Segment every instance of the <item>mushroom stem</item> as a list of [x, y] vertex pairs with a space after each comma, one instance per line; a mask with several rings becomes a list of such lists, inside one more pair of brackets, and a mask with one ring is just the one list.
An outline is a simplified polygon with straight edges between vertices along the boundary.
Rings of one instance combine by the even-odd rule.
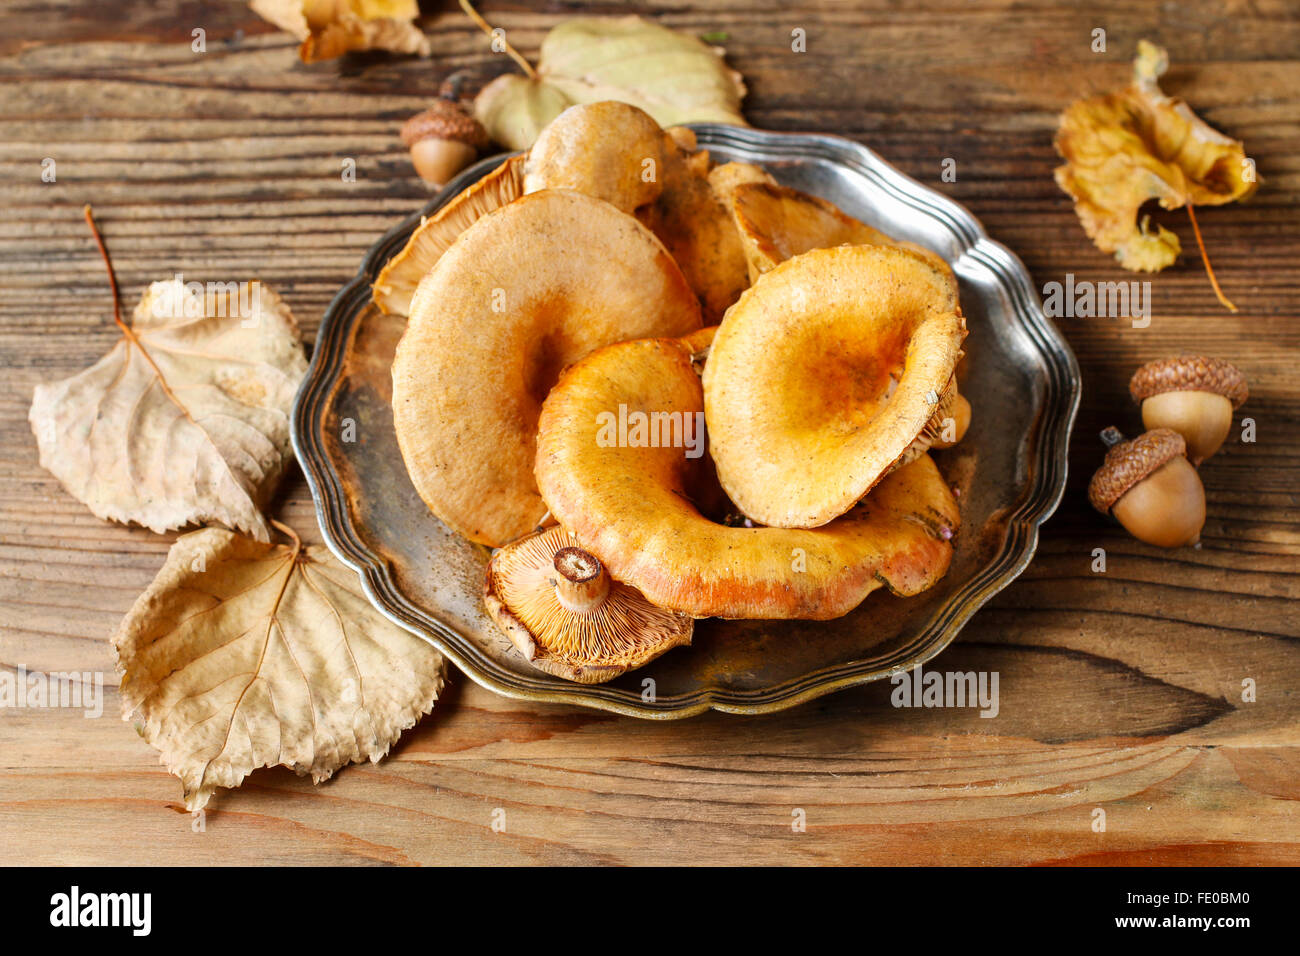
[[575, 613], [588, 613], [597, 609], [604, 603], [610, 588], [610, 576], [598, 558], [586, 551], [573, 547], [565, 547], [556, 552], [553, 563], [558, 576], [555, 583], [556, 596], [562, 606]]
[[1100, 439], [1107, 448], [1111, 448], [1125, 440], [1123, 433], [1117, 428], [1113, 426], [1109, 426], [1100, 433]]

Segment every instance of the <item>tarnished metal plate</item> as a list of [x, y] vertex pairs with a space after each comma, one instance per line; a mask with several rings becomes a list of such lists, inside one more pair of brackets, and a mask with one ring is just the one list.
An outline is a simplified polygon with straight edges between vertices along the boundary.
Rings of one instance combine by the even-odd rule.
[[[452, 534], [426, 510], [406, 474], [392, 426], [390, 365], [405, 319], [384, 316], [370, 303], [370, 285], [383, 264], [401, 248], [419, 221], [503, 161], [504, 155], [485, 160], [455, 178], [428, 207], [393, 228], [370, 249], [356, 278], [340, 291], [323, 318], [310, 368], [295, 403], [292, 440], [314, 496], [321, 528], [332, 551], [361, 575], [366, 594], [385, 615], [435, 646], [475, 681], [506, 696], [595, 707], [648, 718], [683, 717], [711, 708], [744, 714], [773, 711], [928, 661], [950, 642], [973, 613], [1024, 570], [1035, 550], [1039, 525], [1054, 511], [1065, 486], [1067, 445], [1079, 398], [1079, 368], [1067, 344], [1044, 315], [1028, 274], [1014, 253], [990, 239], [966, 209], [898, 172], [869, 149], [841, 138], [699, 125], [698, 142], [718, 159], [761, 163], [781, 182], [823, 197], [873, 226], [933, 249], [953, 264], [970, 333], [959, 378], [974, 410], [970, 432], [959, 446], [934, 457], [960, 495], [963, 524], [950, 571], [939, 585], [920, 596], [901, 600], [879, 590], [850, 615], [830, 622], [704, 620], [698, 622], [692, 647], [672, 651], [646, 667], [603, 685], [576, 685], [532, 670], [485, 615], [480, 597], [487, 551]], [[653, 698], [643, 692], [645, 678], [654, 679]]]

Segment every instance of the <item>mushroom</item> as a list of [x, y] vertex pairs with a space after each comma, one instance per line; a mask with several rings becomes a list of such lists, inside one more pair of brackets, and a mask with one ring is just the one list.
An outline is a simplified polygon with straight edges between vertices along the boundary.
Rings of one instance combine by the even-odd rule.
[[729, 162], [715, 167], [708, 172], [709, 182], [714, 191], [730, 208], [736, 189], [748, 183], [764, 183], [776, 185], [775, 179], [764, 169], [758, 165], [742, 162]]
[[[880, 586], [900, 595], [917, 594], [936, 583], [948, 568], [960, 519], [955, 500], [931, 459], [926, 454], [885, 478], [857, 509], [823, 527], [811, 530], [729, 526], [708, 516], [718, 495], [699, 425], [705, 401], [697, 367], [704, 360], [714, 330], [706, 329], [683, 339], [647, 339], [610, 345], [569, 367], [546, 399], [538, 425], [536, 472], [539, 489], [553, 516], [608, 568], [614, 578], [640, 590], [651, 603], [699, 617], [830, 619], [847, 613]], [[630, 423], [625, 441], [601, 441], [596, 427], [600, 414], [626, 407]], [[632, 412], [642, 412], [650, 426], [638, 435], [630, 425]]]
[[705, 323], [717, 323], [750, 283], [744, 251], [730, 207], [711, 185], [708, 153], [677, 150], [665, 154], [661, 170], [662, 188], [656, 199], [636, 211], [637, 218], [654, 232], [673, 256], [700, 300]]
[[1248, 398], [1248, 386], [1242, 373], [1231, 363], [1213, 358], [1186, 356], [1153, 361], [1139, 368], [1130, 381], [1130, 392], [1134, 400], [1140, 403], [1144, 425], [1147, 429], [1168, 428], [1180, 433], [1186, 441], [1188, 459], [1197, 466], [1218, 451], [1232, 426], [1234, 412]]
[[394, 426], [402, 455], [414, 487], [431, 511], [455, 532], [478, 543], [498, 547], [535, 529], [546, 512], [532, 476], [537, 420], [541, 403], [563, 368], [599, 346], [635, 337], [688, 334], [700, 327], [699, 304], [676, 265], [658, 240], [634, 219], [602, 201], [570, 190], [545, 190], [521, 198], [479, 219], [438, 260], [415, 292], [406, 329], [396, 349], [392, 370]]
[[971, 411], [968, 400], [959, 393], [955, 374], [942, 392], [938, 393], [935, 410], [919, 434], [910, 444], [907, 449], [890, 467], [890, 471], [902, 467], [932, 449], [944, 449], [954, 446], [963, 438], [969, 426]]
[[775, 183], [758, 181], [738, 184], [731, 189], [733, 213], [747, 260], [751, 281], [783, 262], [810, 250], [847, 244], [852, 245], [872, 244], [908, 248], [930, 259], [934, 265], [944, 271], [951, 271], [944, 260], [929, 250], [910, 242], [900, 241], [848, 215], [826, 200]]
[[526, 194], [549, 188], [571, 188], [603, 200], [628, 213], [657, 198], [662, 188], [665, 155], [677, 152], [675, 144], [651, 116], [635, 106], [617, 101], [605, 101], [568, 107], [544, 128], [529, 151], [524, 173]]
[[923, 432], [930, 438], [930, 447], [936, 449], [944, 449], [952, 447], [962, 440], [969, 428], [972, 413], [970, 404], [967, 398], [959, 392], [954, 379], [951, 385], [951, 392], [941, 404], [941, 410], [935, 413]]
[[953, 374], [966, 332], [952, 275], [912, 250], [880, 245], [860, 245], [811, 250], [765, 272], [729, 312], [718, 330], [703, 377], [705, 409], [719, 480], [740, 511], [762, 525], [790, 528], [816, 528], [847, 512], [902, 458], [930, 421]]
[[404, 316], [408, 314], [412, 297], [419, 283], [457, 238], [481, 217], [511, 202], [523, 194], [523, 155], [511, 157], [422, 222], [399, 253], [386, 263], [372, 286], [373, 299], [382, 312]]
[[553, 527], [516, 541], [495, 553], [487, 568], [483, 595], [488, 613], [528, 662], [544, 672], [582, 683], [600, 683], [643, 665], [672, 648], [690, 644], [694, 623], [690, 616], [656, 607], [634, 588], [612, 580], [602, 563], [562, 528]]
[[697, 150], [694, 132], [681, 126], [662, 130], [648, 113], [618, 100], [570, 106], [544, 129], [530, 151], [525, 170], [525, 192], [548, 188], [571, 188], [599, 198], [637, 216], [664, 244], [701, 300], [706, 320], [716, 322], [748, 284], [747, 266], [730, 209], [709, 186], [709, 153]]
[[1186, 457], [1186, 443], [1181, 435], [1171, 429], [1157, 428], [1128, 441], [1112, 426], [1101, 433], [1102, 441], [1109, 447], [1104, 462], [1092, 477], [1088, 491], [1091, 503], [1099, 512], [1113, 514], [1135, 538], [1159, 547], [1174, 548], [1197, 543], [1205, 520], [1206, 508], [1204, 489], [1197, 473]]

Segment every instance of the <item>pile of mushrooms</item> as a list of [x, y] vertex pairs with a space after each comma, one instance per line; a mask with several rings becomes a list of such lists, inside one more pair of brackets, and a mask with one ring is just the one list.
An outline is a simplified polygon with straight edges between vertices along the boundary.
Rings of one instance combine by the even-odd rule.
[[426, 220], [380, 274], [372, 291], [380, 309], [409, 317], [393, 363], [393, 422], [412, 485], [447, 528], [493, 550], [483, 584], [486, 611], [525, 659], [544, 672], [581, 682], [606, 681], [691, 641], [696, 618], [827, 619], [847, 614], [878, 588], [905, 597], [931, 588], [947, 572], [961, 518], [955, 497], [929, 452], [962, 439], [971, 409], [957, 389], [957, 369], [966, 332], [953, 275], [942, 259], [857, 221], [825, 201], [778, 185], [765, 170], [745, 163], [714, 164], [686, 128], [663, 129], [636, 107], [609, 102], [569, 108], [548, 127], [526, 155], [511, 158]]

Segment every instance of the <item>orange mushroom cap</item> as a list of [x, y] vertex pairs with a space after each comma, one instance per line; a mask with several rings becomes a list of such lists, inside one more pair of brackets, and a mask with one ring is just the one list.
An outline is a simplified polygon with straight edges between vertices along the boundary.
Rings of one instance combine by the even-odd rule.
[[544, 128], [530, 150], [524, 169], [524, 184], [527, 194], [549, 188], [569, 188], [600, 198], [627, 213], [657, 198], [662, 188], [661, 170], [666, 156], [677, 152], [675, 143], [649, 114], [629, 104], [615, 100], [570, 106]]
[[728, 313], [714, 340], [704, 378], [704, 399], [714, 458], [723, 488], [744, 514], [764, 525], [792, 528], [816, 528], [847, 512], [894, 466], [931, 421], [952, 378], [966, 332], [952, 275], [937, 268], [927, 256], [893, 246], [861, 245], [812, 250], [783, 263], [761, 276]]
[[419, 283], [438, 260], [463, 232], [481, 217], [509, 203], [523, 194], [523, 156], [513, 156], [458, 195], [417, 228], [401, 251], [386, 263], [372, 286], [373, 299], [383, 313], [408, 316], [412, 297]]
[[[881, 585], [900, 595], [915, 594], [933, 585], [947, 570], [960, 517], [954, 497], [928, 455], [886, 477], [857, 509], [816, 530], [728, 527], [702, 514], [712, 480], [710, 461], [699, 443], [690, 440], [705, 405], [698, 370], [713, 331], [707, 329], [683, 339], [647, 339], [603, 347], [567, 370], [545, 401], [539, 423], [536, 472], [540, 491], [555, 518], [607, 566], [612, 576], [640, 590], [654, 604], [700, 617], [830, 619], [847, 613]], [[640, 412], [652, 426], [635, 437], [629, 424], [626, 436], [600, 432], [622, 413], [630, 424]]]
[[498, 547], [535, 529], [546, 512], [533, 478], [536, 427], [542, 401], [564, 367], [602, 345], [647, 335], [685, 335], [700, 326], [699, 303], [661, 243], [636, 220], [600, 200], [569, 190], [547, 190], [527, 195], [479, 220], [441, 257], [417, 289], [406, 330], [397, 348], [392, 371], [394, 425], [401, 453], [414, 486], [431, 511], [451, 529], [476, 542]]

